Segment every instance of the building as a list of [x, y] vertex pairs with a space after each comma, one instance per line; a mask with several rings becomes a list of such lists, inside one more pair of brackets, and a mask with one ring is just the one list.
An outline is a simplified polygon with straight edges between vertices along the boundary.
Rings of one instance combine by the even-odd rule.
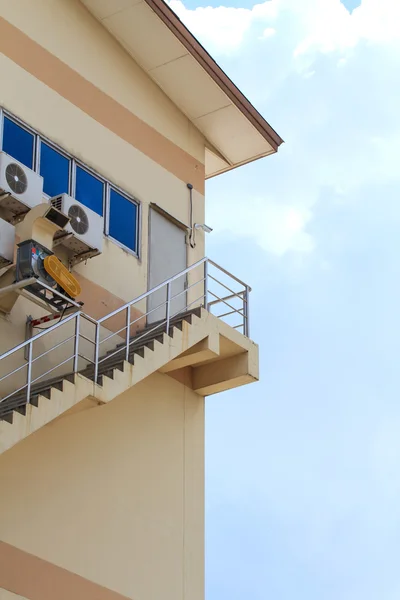
[[281, 140], [162, 0], [1, 0], [0, 29], [1, 113], [0, 150], [0, 599], [57, 600], [69, 599], [199, 600], [204, 597], [204, 397], [258, 379], [258, 349], [249, 336], [249, 286], [205, 258], [204, 180], [277, 151]]

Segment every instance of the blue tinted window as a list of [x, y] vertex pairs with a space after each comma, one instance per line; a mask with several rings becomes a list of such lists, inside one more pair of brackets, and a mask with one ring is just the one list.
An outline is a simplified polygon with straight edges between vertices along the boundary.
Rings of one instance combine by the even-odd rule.
[[75, 196], [77, 200], [100, 215], [103, 216], [103, 192], [104, 186], [102, 182], [87, 171], [78, 166], [76, 168], [76, 189]]
[[109, 228], [109, 235], [124, 245], [132, 250], [137, 251], [137, 205], [127, 199], [116, 191], [111, 189], [110, 192], [110, 205]]
[[33, 165], [34, 135], [21, 127], [6, 117], [4, 117], [3, 130], [3, 151], [5, 152], [32, 170]]
[[69, 193], [69, 176], [70, 160], [43, 142], [41, 142], [40, 161], [40, 175], [42, 175], [44, 179], [44, 192], [52, 197], [62, 193]]

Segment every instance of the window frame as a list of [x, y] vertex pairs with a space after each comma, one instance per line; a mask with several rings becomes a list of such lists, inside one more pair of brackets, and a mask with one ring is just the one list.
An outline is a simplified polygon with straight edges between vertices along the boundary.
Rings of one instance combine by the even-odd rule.
[[[111, 183], [107, 182], [107, 186], [106, 197], [107, 195], [105, 218], [105, 235], [117, 245], [121, 248], [139, 259], [139, 249], [141, 245], [140, 233], [141, 229], [141, 204], [119, 187]], [[136, 206], [137, 210], [136, 215], [136, 249], [130, 248], [115, 238], [109, 233], [110, 221], [111, 195], [111, 189]]]
[[[68, 184], [68, 190], [67, 194], [72, 196], [72, 161], [72, 157], [58, 146], [43, 136], [38, 135], [37, 146], [37, 162], [35, 170], [40, 176], [41, 150], [42, 143], [43, 143], [59, 154], [65, 158], [69, 161]], [[43, 191], [43, 196], [48, 199], [51, 197]]]
[[[102, 204], [103, 214], [98, 216], [102, 216], [104, 220], [104, 235], [105, 233], [105, 219], [107, 200], [107, 180], [99, 175], [92, 169], [88, 167], [79, 161], [72, 159], [72, 174], [71, 189], [74, 193], [70, 195], [73, 196], [76, 201], [80, 202], [76, 197], [76, 169], [79, 168], [87, 173], [96, 179], [103, 184], [103, 189]], [[82, 202], [81, 205], [85, 206]]]
[[[0, 142], [0, 150], [3, 151], [4, 124], [4, 118], [6, 118], [25, 131], [33, 136], [32, 164], [32, 170], [37, 171], [37, 161], [38, 139], [38, 135], [36, 131], [27, 125], [22, 121], [18, 118], [2, 109], [0, 115], [1, 120], [0, 129], [0, 133], [1, 137]], [[19, 162], [16, 158], [12, 157]], [[25, 164], [26, 168], [31, 168], [27, 167]]]
[[4, 112], [2, 107], [0, 107], [0, 151], [3, 151], [3, 122]]
[[[41, 143], [43, 142], [47, 145], [70, 161], [68, 185], [69, 189], [68, 194], [75, 199], [76, 189], [76, 168], [77, 166], [96, 178], [104, 184], [103, 193], [103, 216], [104, 222], [103, 235], [126, 252], [136, 257], [139, 261], [141, 260], [142, 238], [142, 202], [126, 191], [99, 173], [81, 160], [77, 159], [72, 155], [46, 136], [41, 134], [12, 113], [0, 106], [0, 151], [3, 151], [3, 142], [4, 118], [7, 118], [23, 129], [32, 134], [34, 138], [33, 151], [33, 165], [32, 170], [40, 175], [40, 161]], [[134, 250], [125, 245], [109, 234], [110, 214], [110, 195], [111, 189], [136, 206], [136, 249]], [[49, 200], [50, 196], [43, 191], [43, 197]]]

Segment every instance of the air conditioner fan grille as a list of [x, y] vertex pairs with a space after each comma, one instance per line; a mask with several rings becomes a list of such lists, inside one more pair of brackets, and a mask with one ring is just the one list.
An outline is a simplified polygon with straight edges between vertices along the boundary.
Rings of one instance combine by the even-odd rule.
[[74, 232], [80, 235], [86, 234], [89, 228], [89, 221], [86, 213], [83, 208], [75, 204], [70, 206], [68, 211], [68, 215], [70, 218], [70, 225]]
[[12, 191], [17, 194], [21, 194], [25, 193], [28, 187], [28, 181], [25, 173], [21, 166], [15, 163], [9, 163], [5, 170], [5, 174], [7, 183]]

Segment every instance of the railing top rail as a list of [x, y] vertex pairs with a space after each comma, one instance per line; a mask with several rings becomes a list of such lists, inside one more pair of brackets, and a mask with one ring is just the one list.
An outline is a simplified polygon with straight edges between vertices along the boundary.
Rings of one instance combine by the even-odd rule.
[[232, 274], [228, 271], [212, 260], [210, 259], [206, 259], [209, 263], [210, 264], [214, 266], [234, 280], [244, 286], [250, 293], [253, 289], [247, 284]]
[[1, 360], [20, 350], [24, 349], [28, 345], [34, 342], [47, 334], [48, 330], [54, 331], [63, 324], [64, 324], [76, 318], [77, 312], [75, 312], [50, 327], [45, 329], [28, 340], [21, 343], [9, 350], [4, 353], [0, 356], [0, 360]]
[[77, 311], [62, 319], [58, 322], [7, 351], [0, 356], [0, 360], [4, 359], [16, 352], [25, 348], [50, 332], [54, 331], [69, 322], [74, 320], [79, 316], [90, 322], [97, 327], [107, 320], [148, 297], [155, 292], [159, 290], [205, 263], [209, 263], [234, 280], [238, 283], [242, 285], [250, 292], [251, 287], [222, 267], [207, 257], [204, 257], [184, 270], [168, 279], [146, 292], [97, 320], [94, 319], [82, 311]]
[[106, 315], [98, 320], [98, 323], [101, 323], [110, 318], [129, 307], [143, 300], [153, 293], [161, 289], [166, 285], [173, 282], [197, 267], [209, 260], [205, 257], [179, 273], [154, 287], [150, 290], [142, 294], [136, 298], [126, 303], [117, 309]]
[[96, 325], [97, 324], [96, 320], [81, 311], [76, 311], [49, 327], [25, 341], [12, 348], [1, 355], [0, 356], [0, 360], [4, 359], [16, 352], [23, 349], [29, 345], [29, 344], [33, 343], [44, 336], [50, 331], [54, 331], [60, 327], [73, 320], [77, 318], [78, 314], [82, 317]]
[[208, 276], [211, 279], [224, 288], [230, 292], [231, 292], [232, 296], [240, 297], [243, 296], [245, 290], [241, 290], [237, 292], [236, 292], [226, 285], [217, 279], [209, 273]]

